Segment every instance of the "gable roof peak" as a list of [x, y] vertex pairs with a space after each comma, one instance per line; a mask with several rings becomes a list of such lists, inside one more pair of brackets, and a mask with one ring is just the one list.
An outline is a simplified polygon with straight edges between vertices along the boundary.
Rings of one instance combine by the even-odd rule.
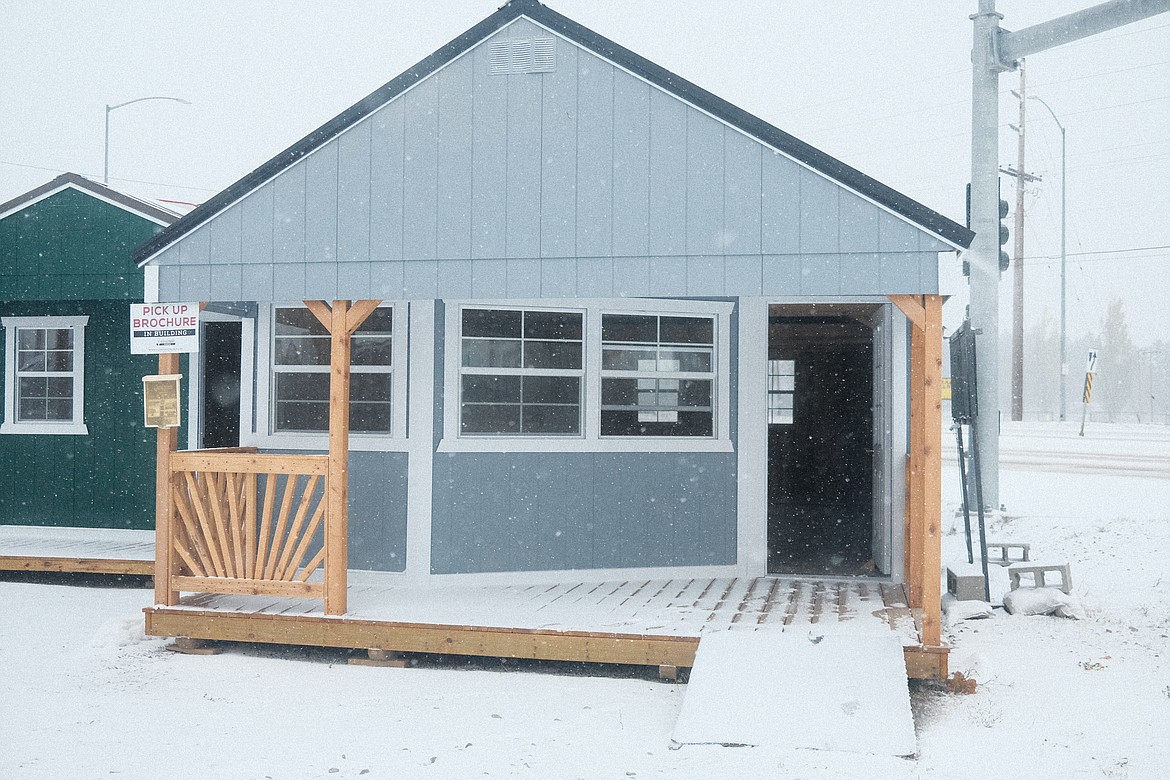
[[48, 182], [5, 202], [0, 204], [0, 220], [16, 212], [28, 207], [67, 188], [75, 189], [139, 215], [164, 226], [169, 225], [179, 218], [179, 214], [163, 207], [117, 190], [76, 173], [64, 172]]

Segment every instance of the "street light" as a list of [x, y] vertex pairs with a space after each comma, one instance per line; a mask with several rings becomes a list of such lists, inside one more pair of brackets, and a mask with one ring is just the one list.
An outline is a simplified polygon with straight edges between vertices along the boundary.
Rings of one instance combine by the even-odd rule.
[[1068, 368], [1066, 350], [1066, 177], [1066, 129], [1048, 104], [1041, 98], [1034, 96], [1027, 97], [1036, 100], [1047, 109], [1061, 133], [1061, 274], [1060, 297], [1060, 366], [1061, 364], [1059, 419], [1064, 422], [1066, 415], [1066, 398], [1065, 385]]
[[111, 112], [119, 108], [143, 101], [160, 100], [173, 101], [187, 105], [191, 105], [189, 101], [180, 98], [164, 96], [149, 96], [135, 99], [114, 105], [105, 104], [105, 132], [104, 155], [103, 184], [108, 184], [109, 134], [109, 116]]

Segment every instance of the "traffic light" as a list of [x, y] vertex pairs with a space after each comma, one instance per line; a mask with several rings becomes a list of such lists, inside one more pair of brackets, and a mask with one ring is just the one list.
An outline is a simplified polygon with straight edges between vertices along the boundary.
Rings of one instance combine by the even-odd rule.
[[[1009, 203], [1000, 197], [999, 202], [999, 243], [1001, 247], [1007, 243], [1010, 237], [1009, 229], [1004, 220], [1007, 218], [1009, 210]], [[1001, 249], [999, 253], [999, 268], [1001, 272], [1007, 271], [1010, 261], [1009, 256], [1005, 250]]]
[[[1001, 247], [1008, 243], [1010, 236], [1009, 229], [1005, 221], [1009, 212], [1009, 203], [1000, 197], [998, 201], [999, 213], [999, 243]], [[966, 227], [971, 228], [971, 186], [969, 182], [966, 186]], [[999, 269], [1001, 273], [1008, 269], [1010, 262], [1010, 258], [1007, 252], [1001, 248], [999, 255]], [[963, 259], [962, 270], [964, 276], [970, 276], [969, 261]]]

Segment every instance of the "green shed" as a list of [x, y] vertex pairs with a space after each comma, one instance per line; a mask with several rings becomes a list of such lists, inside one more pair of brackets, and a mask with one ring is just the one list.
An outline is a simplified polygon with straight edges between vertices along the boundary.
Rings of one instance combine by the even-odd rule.
[[144, 301], [144, 273], [133, 262], [132, 250], [178, 218], [175, 214], [69, 172], [0, 206], [0, 306], [3, 406], [0, 416], [0, 525], [134, 529], [150, 529], [154, 523], [154, 434], [143, 427], [141, 377], [157, 370], [153, 356], [129, 354], [129, 303]]

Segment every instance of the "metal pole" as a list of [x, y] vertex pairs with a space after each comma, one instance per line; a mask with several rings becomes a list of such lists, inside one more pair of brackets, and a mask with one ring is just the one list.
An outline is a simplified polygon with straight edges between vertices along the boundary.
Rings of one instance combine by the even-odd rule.
[[979, 425], [972, 427], [972, 450], [980, 453], [985, 477], [981, 492], [987, 506], [999, 507], [998, 397], [999, 335], [998, 153], [999, 111], [998, 78], [1002, 68], [996, 61], [994, 47], [998, 32], [1000, 16], [995, 10], [995, 0], [979, 0], [979, 13], [972, 17], [974, 29], [972, 57], [973, 69], [972, 95], [971, 226], [976, 235], [967, 254], [970, 272], [970, 322], [978, 334], [977, 386]]
[[146, 97], [138, 98], [112, 105], [108, 104], [105, 105], [104, 161], [103, 170], [103, 184], [108, 184], [109, 154], [109, 116], [112, 111], [132, 104], [147, 101], [171, 101], [181, 103], [185, 105], [190, 105], [190, 101], [176, 97], [164, 96], [148, 96]]
[[1061, 422], [1066, 419], [1066, 385], [1068, 372], [1066, 330], [1066, 260], [1067, 256], [1066, 183], [1066, 128], [1060, 121], [1051, 107], [1043, 99], [1036, 96], [1030, 96], [1029, 99], [1034, 99], [1044, 106], [1060, 130], [1061, 136], [1061, 259], [1060, 306], [1060, 356], [1059, 409]]
[[1066, 260], [1067, 256], [1066, 233], [1066, 138], [1065, 127], [1057, 120], [1053, 112], [1053, 118], [1057, 121], [1061, 134], [1062, 167], [1061, 192], [1061, 265], [1060, 306], [1060, 358], [1061, 366], [1060, 389], [1060, 420], [1064, 421], [1066, 417], [1066, 379], [1068, 372], [1068, 367], [1066, 349]]
[[109, 153], [109, 116], [112, 109], [110, 105], [106, 103], [105, 108], [105, 122], [104, 145], [103, 183], [108, 185]]
[[1016, 179], [1016, 205], [1014, 219], [1013, 316], [1011, 360], [1011, 420], [1022, 421], [1023, 410], [1024, 318], [1023, 314], [1024, 300], [1024, 186], [1026, 181], [1025, 168], [1026, 99], [1025, 60], [1019, 60], [1019, 93], [1018, 156]]

